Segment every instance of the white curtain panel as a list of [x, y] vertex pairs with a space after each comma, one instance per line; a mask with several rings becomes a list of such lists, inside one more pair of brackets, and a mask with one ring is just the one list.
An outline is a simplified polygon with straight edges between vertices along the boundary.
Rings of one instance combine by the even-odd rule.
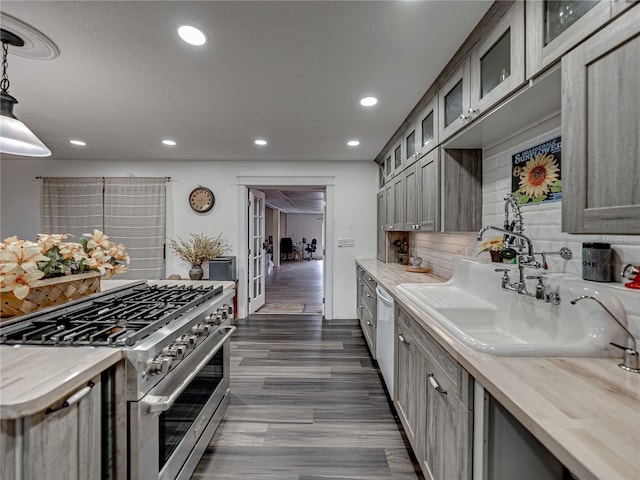
[[107, 177], [105, 181], [104, 200], [104, 230], [112, 241], [124, 244], [131, 258], [131, 262], [126, 273], [118, 275], [117, 279], [159, 279], [165, 277], [164, 252], [165, 242], [166, 180], [162, 178], [125, 178]]
[[103, 189], [104, 183], [102, 177], [63, 178], [58, 177], [43, 177], [42, 182], [41, 225], [41, 233], [57, 234], [68, 233], [78, 236], [84, 233], [91, 232], [96, 228], [101, 229], [103, 225]]
[[165, 244], [166, 178], [108, 177], [79, 177], [73, 178], [43, 177], [42, 212], [42, 233], [70, 233], [77, 236], [99, 229], [109, 236], [111, 241], [124, 244], [131, 258], [131, 262], [126, 273], [117, 275], [117, 279], [159, 279], [165, 276], [164, 248]]

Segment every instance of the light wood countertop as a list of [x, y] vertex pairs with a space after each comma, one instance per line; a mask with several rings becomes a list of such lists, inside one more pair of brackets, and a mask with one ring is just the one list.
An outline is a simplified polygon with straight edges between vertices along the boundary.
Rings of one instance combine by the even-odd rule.
[[30, 415], [46, 409], [52, 404], [65, 398], [86, 384], [90, 379], [116, 363], [123, 358], [120, 349], [105, 347], [96, 348], [92, 347], [58, 348], [31, 346], [0, 346], [0, 419], [14, 419]]
[[398, 297], [395, 288], [399, 283], [434, 283], [438, 278], [432, 275], [402, 272], [402, 265], [385, 264], [376, 260], [358, 259], [357, 263], [376, 279], [394, 297], [396, 302], [416, 320], [430, 334], [527, 429], [579, 479], [625, 480], [640, 479], [640, 375], [626, 372], [619, 368], [620, 358], [543, 358], [494, 356], [478, 352], [468, 347], [450, 335], [426, 314], [412, 304]]

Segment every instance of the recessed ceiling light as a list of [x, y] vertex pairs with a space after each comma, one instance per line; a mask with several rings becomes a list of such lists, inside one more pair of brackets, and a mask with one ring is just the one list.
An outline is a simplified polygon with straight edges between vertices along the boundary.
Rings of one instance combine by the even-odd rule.
[[368, 107], [376, 105], [378, 103], [378, 99], [375, 97], [368, 96], [370, 97], [365, 97], [360, 100], [360, 104], [363, 106]]
[[201, 46], [206, 43], [207, 39], [204, 33], [200, 30], [195, 27], [188, 25], [183, 25], [178, 28], [178, 33], [181, 39], [187, 43], [194, 46]]
[[359, 146], [360, 144], [361, 143], [357, 140], [351, 140], [347, 142], [348, 145], [352, 147]]
[[70, 140], [70, 143], [77, 146], [86, 146], [86, 142], [79, 140]]
[[257, 139], [253, 142], [257, 145], [261, 146], [265, 146], [267, 145], [267, 141], [263, 139]]
[[163, 140], [162, 139], [162, 143], [165, 145], [170, 146], [175, 146], [178, 144], [175, 141], [167, 139]]

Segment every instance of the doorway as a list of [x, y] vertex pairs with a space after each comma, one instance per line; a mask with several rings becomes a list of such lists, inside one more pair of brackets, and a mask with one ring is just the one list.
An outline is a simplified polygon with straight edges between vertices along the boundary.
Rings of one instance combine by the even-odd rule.
[[266, 259], [265, 280], [266, 304], [255, 310], [251, 304], [250, 312], [260, 314], [323, 314], [323, 292], [325, 228], [324, 221], [325, 187], [290, 187], [283, 189], [261, 189], [265, 196], [265, 216]]
[[[239, 222], [238, 271], [238, 318], [245, 318], [251, 310], [249, 299], [249, 224], [248, 193], [250, 189], [262, 191], [270, 190], [286, 192], [321, 192], [322, 214], [317, 213], [313, 214], [320, 226], [320, 234], [302, 233], [302, 229], [292, 231], [296, 223], [293, 212], [288, 220], [285, 215], [282, 222], [278, 222], [278, 231], [267, 233], [265, 228], [265, 241], [271, 245], [273, 268], [269, 275], [265, 275], [266, 303], [270, 303], [269, 289], [266, 282], [269, 276], [273, 275], [272, 280], [274, 303], [286, 300], [292, 303], [303, 303], [307, 311], [297, 313], [317, 313], [323, 310], [324, 318], [331, 319], [333, 312], [331, 284], [333, 275], [332, 259], [333, 215], [333, 177], [239, 177], [239, 202], [241, 217]], [[286, 261], [279, 251], [279, 239], [285, 235], [290, 235], [297, 245], [297, 254], [289, 255]], [[321, 237], [316, 239], [316, 252], [307, 252], [306, 248], [313, 238], [312, 234]], [[278, 211], [278, 220], [283, 212], [271, 202], [264, 201], [266, 206]], [[269, 224], [269, 214], [265, 214], [265, 226]], [[303, 194], [298, 193], [289, 197], [295, 196]], [[286, 224], [289, 220], [289, 231]], [[317, 297], [321, 303], [315, 302]]]

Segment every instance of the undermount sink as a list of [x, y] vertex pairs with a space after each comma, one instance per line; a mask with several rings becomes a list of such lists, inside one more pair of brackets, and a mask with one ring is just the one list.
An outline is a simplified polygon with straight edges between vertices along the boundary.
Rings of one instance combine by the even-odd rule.
[[[626, 324], [626, 314], [619, 301], [607, 291], [597, 291], [598, 287], [573, 276], [561, 274], [549, 274], [545, 276], [545, 284], [549, 290], [558, 290], [561, 300], [559, 306], [501, 289], [501, 274], [494, 271], [496, 264], [483, 264], [464, 259], [458, 263], [452, 280], [442, 284], [402, 284], [397, 287], [397, 294], [423, 311], [449, 333], [468, 346], [478, 351], [505, 356], [606, 356], [610, 341], [625, 343], [625, 335], [621, 328], [594, 302], [581, 302], [572, 306], [570, 300], [585, 294], [597, 295]], [[528, 285], [530, 291], [535, 291], [535, 280]], [[500, 264], [501, 269], [510, 265]]]

